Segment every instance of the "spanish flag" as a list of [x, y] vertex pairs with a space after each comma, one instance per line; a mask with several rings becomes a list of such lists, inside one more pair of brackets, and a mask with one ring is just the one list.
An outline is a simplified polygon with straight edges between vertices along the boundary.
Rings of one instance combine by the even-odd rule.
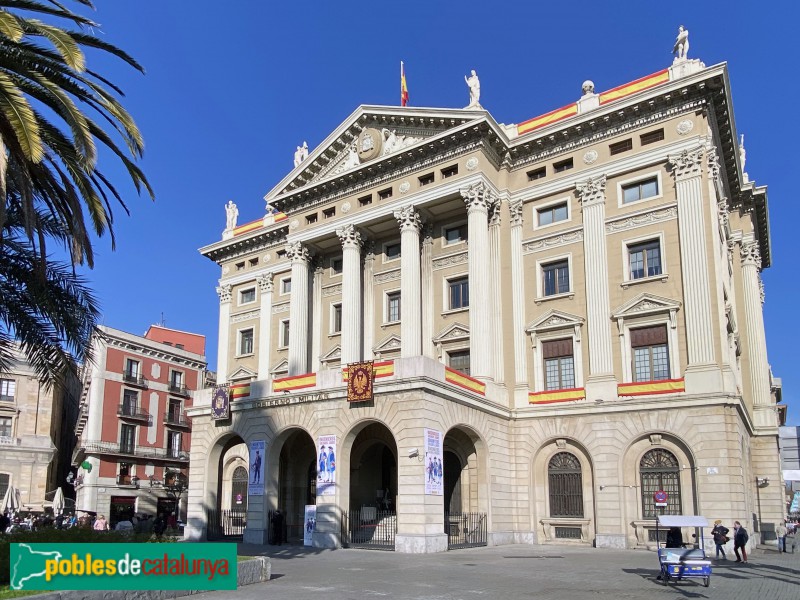
[[404, 64], [401, 60], [401, 106], [406, 106], [408, 102], [408, 97], [409, 97], [404, 69]]

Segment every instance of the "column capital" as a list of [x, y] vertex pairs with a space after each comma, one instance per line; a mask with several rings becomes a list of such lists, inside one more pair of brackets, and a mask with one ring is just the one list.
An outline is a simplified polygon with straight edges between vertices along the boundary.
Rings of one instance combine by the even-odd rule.
[[597, 204], [605, 204], [605, 190], [607, 179], [605, 174], [596, 177], [590, 178], [583, 182], [576, 183], [576, 188], [581, 205], [585, 207]]
[[343, 227], [336, 229], [336, 233], [342, 244], [343, 248], [353, 247], [360, 248], [361, 244], [365, 241], [361, 233], [352, 223]]
[[271, 293], [273, 290], [273, 273], [266, 273], [265, 274], [259, 275], [256, 279], [257, 283], [262, 294], [267, 293]]
[[702, 161], [705, 150], [704, 146], [700, 145], [693, 148], [687, 149], [677, 154], [672, 154], [668, 156], [668, 163], [670, 164], [673, 176], [677, 182], [683, 180], [701, 176], [702, 170]]
[[510, 219], [510, 223], [512, 227], [518, 227], [522, 226], [524, 221], [523, 214], [523, 203], [522, 199], [518, 199], [509, 203]]
[[364, 242], [364, 262], [371, 261], [375, 261], [375, 242], [367, 238]]
[[497, 200], [496, 196], [490, 188], [483, 182], [478, 182], [466, 188], [459, 190], [466, 204], [468, 213], [475, 211], [479, 211], [488, 215], [489, 209]]
[[742, 266], [754, 266], [760, 270], [761, 268], [761, 259], [759, 246], [757, 241], [752, 241], [750, 242], [742, 243], [741, 248], [740, 255]]
[[729, 216], [730, 214], [728, 210], [727, 201], [727, 197], [721, 197], [717, 205], [718, 213], [718, 219], [723, 231], [727, 232], [729, 224]]
[[489, 226], [499, 226], [501, 223], [501, 201], [498, 200], [492, 204], [489, 208]]
[[422, 224], [422, 220], [419, 213], [415, 210], [413, 206], [407, 206], [407, 207], [395, 210], [393, 214], [400, 226], [401, 232], [411, 230], [418, 232], [421, 230]]
[[707, 151], [707, 163], [708, 171], [711, 176], [714, 180], [718, 179], [720, 175], [720, 169], [721, 169], [718, 155], [716, 147], [712, 144], [709, 144]]
[[286, 250], [287, 258], [293, 263], [308, 263], [311, 257], [310, 253], [307, 247], [300, 242], [287, 243]]
[[424, 223], [422, 229], [422, 246], [432, 246], [434, 242], [433, 233], [434, 233], [434, 229], [433, 225], [429, 223]]
[[232, 295], [232, 287], [229, 283], [224, 285], [221, 285], [216, 288], [216, 291], [220, 299], [220, 304], [226, 303], [230, 303]]

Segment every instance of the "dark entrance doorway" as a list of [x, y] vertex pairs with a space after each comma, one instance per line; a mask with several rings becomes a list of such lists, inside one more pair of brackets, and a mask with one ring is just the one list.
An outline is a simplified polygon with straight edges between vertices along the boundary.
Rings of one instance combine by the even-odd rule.
[[244, 489], [242, 505], [232, 502], [232, 474], [239, 468], [232, 468], [234, 464], [248, 464], [248, 449], [243, 439], [237, 435], [230, 435], [220, 440], [209, 452], [209, 478], [207, 492], [206, 529], [208, 540], [223, 540], [237, 541], [242, 539], [246, 523], [247, 474], [245, 469]]
[[302, 545], [305, 520], [305, 505], [316, 505], [316, 447], [310, 435], [305, 431], [298, 429], [290, 433], [281, 447], [279, 462], [279, 483], [277, 508], [283, 515], [283, 532], [270, 531], [270, 542], [275, 543], [285, 541]]
[[480, 489], [485, 475], [482, 471], [478, 450], [483, 447], [480, 439], [474, 432], [465, 428], [458, 427], [452, 429], [446, 434], [443, 445], [444, 463], [444, 520], [445, 532], [448, 536], [448, 549], [482, 546], [486, 546], [488, 541], [488, 524], [485, 510], [486, 500]]
[[234, 471], [232, 478], [231, 493], [231, 508], [237, 510], [247, 510], [248, 472], [244, 467], [238, 466]]

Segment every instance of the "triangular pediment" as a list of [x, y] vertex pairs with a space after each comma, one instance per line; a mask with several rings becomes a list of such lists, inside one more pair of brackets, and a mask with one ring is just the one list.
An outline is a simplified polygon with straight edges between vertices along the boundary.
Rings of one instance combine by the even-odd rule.
[[[315, 148], [279, 183], [264, 198], [268, 204], [275, 198], [312, 184], [354, 172], [415, 147], [432, 138], [444, 135], [449, 131], [487, 118], [487, 112], [471, 110], [372, 106], [361, 106]], [[291, 151], [287, 148], [287, 163], [291, 164]]]
[[320, 361], [324, 363], [329, 362], [340, 360], [341, 356], [341, 346], [338, 344], [331, 348], [328, 352], [321, 356], [320, 357]]
[[288, 373], [288, 359], [283, 359], [277, 363], [270, 371], [271, 375], [280, 375]]
[[582, 326], [586, 319], [579, 316], [557, 310], [551, 309], [540, 318], [530, 323], [525, 329], [526, 333], [546, 331], [556, 329], [568, 328], [576, 326]]
[[622, 305], [611, 314], [616, 319], [626, 317], [631, 317], [651, 314], [677, 311], [681, 307], [681, 303], [678, 301], [652, 294], [646, 293], [642, 293]]
[[433, 342], [437, 344], [449, 341], [468, 339], [469, 337], [469, 326], [456, 322], [443, 329], [440, 333], [433, 338]]
[[399, 350], [401, 349], [401, 339], [399, 335], [395, 334], [391, 334], [383, 340], [373, 347], [373, 353], [379, 354]]
[[238, 369], [228, 376], [228, 381], [232, 382], [246, 380], [253, 380], [257, 378], [257, 373], [245, 367], [239, 367]]

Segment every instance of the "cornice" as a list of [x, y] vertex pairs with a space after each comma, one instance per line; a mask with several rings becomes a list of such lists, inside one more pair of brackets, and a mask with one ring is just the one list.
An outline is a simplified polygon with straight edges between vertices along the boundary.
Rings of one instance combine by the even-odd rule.
[[202, 370], [206, 368], [206, 363], [201, 361], [182, 356], [155, 348], [123, 338], [110, 335], [106, 332], [104, 340], [107, 346], [126, 351], [131, 352], [176, 364], [187, 366], [195, 369]]
[[267, 230], [261, 229], [254, 232], [205, 246], [199, 249], [200, 254], [220, 264], [223, 261], [245, 256], [255, 251], [262, 251], [282, 246], [288, 234], [288, 224], [284, 224]]

